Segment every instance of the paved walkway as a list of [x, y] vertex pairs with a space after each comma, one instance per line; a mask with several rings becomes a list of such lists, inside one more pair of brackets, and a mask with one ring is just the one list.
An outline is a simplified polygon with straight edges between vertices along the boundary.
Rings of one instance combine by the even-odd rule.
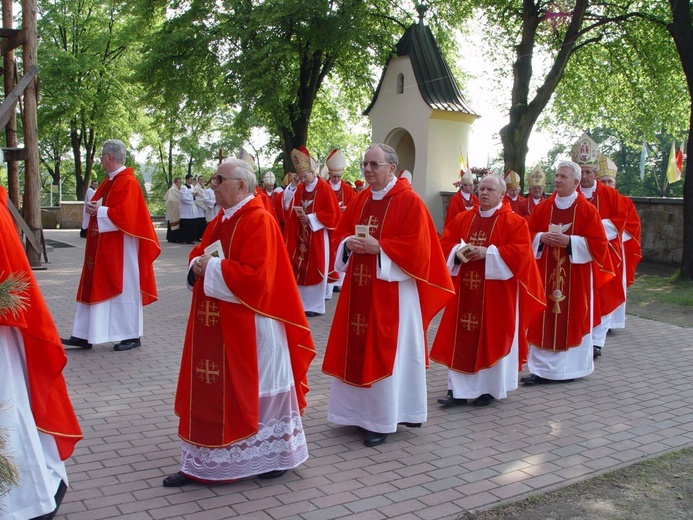
[[[310, 319], [318, 354], [308, 378], [311, 386], [304, 423], [311, 457], [305, 464], [277, 481], [249, 480], [222, 486], [188, 485], [182, 488], [162, 488], [162, 477], [178, 470], [179, 446], [173, 400], [190, 296], [183, 284], [189, 246], [162, 243], [163, 252], [156, 263], [160, 300], [145, 309], [145, 335], [142, 348], [127, 352], [114, 352], [109, 343], [88, 351], [70, 350], [66, 378], [85, 436], [67, 466], [71, 485], [57, 518], [72, 520], [121, 519], [317, 519], [454, 519], [457, 515], [552, 489], [693, 443], [693, 334], [687, 329], [630, 316], [627, 329], [610, 335], [593, 376], [570, 384], [517, 389], [505, 400], [485, 408], [440, 409], [435, 400], [446, 392], [446, 372], [435, 363], [429, 371], [429, 419], [422, 429], [401, 429], [378, 448], [364, 448], [359, 431], [326, 422], [329, 380], [319, 372], [335, 301], [329, 302], [327, 316]], [[62, 335], [70, 335], [75, 307], [74, 297], [81, 268], [84, 243], [75, 230], [49, 230], [45, 237], [77, 245], [73, 248], [57, 248], [50, 252], [48, 270], [35, 273]]]

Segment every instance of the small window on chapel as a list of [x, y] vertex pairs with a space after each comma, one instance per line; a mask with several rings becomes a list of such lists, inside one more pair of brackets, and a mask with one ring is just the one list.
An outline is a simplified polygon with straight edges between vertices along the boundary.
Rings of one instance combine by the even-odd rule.
[[403, 94], [404, 90], [404, 76], [401, 72], [397, 77], [397, 94]]

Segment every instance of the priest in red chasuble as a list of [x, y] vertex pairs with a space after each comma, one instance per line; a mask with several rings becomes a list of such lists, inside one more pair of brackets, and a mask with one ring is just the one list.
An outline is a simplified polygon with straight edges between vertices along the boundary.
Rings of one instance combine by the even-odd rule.
[[453, 295], [454, 291], [431, 217], [424, 203], [405, 179], [396, 179], [398, 156], [391, 146], [376, 143], [367, 149], [362, 166], [368, 188], [358, 194], [346, 210], [334, 234], [333, 242], [337, 250], [335, 269], [347, 273], [337, 306], [326, 349], [323, 371], [332, 377], [327, 419], [338, 424], [358, 426], [366, 430], [364, 444], [370, 447], [383, 443], [388, 434], [396, 431], [399, 424], [418, 428], [427, 418], [427, 399], [425, 370], [428, 364], [426, 332], [431, 319]]
[[293, 201], [293, 207], [286, 220], [287, 240], [287, 247], [306, 315], [312, 317], [325, 314], [325, 300], [330, 263], [330, 235], [336, 226], [341, 216], [341, 211], [337, 199], [326, 181], [317, 176], [312, 168], [308, 150], [302, 147], [292, 151], [291, 156], [299, 182]]
[[0, 186], [0, 326], [0, 424], [6, 443], [3, 455], [8, 454], [19, 474], [19, 483], [0, 496], [0, 517], [14, 519], [53, 517], [65, 493], [68, 482], [64, 460], [70, 457], [82, 434], [68, 394], [62, 372], [67, 360], [51, 315], [36, 282], [7, 207], [7, 192]]
[[528, 190], [529, 190], [528, 195], [519, 206], [519, 214], [526, 218], [530, 215], [535, 207], [541, 202], [547, 198], [545, 194], [546, 176], [543, 170], [539, 166], [535, 166], [529, 174], [526, 179]]
[[454, 184], [460, 186], [460, 190], [450, 198], [444, 224], [446, 226], [453, 220], [458, 213], [465, 211], [473, 210], [479, 203], [479, 199], [474, 193], [474, 178], [470, 171], [465, 172], [461, 169], [461, 173], [460, 181]]
[[594, 368], [593, 357], [592, 330], [601, 318], [595, 313], [597, 292], [613, 275], [606, 236], [597, 211], [576, 189], [581, 179], [580, 167], [572, 161], [559, 161], [555, 178], [555, 191], [549, 198], [539, 204], [528, 218], [528, 226], [533, 240], [532, 245], [546, 292], [546, 309], [531, 322], [527, 336], [530, 346], [528, 364], [531, 375], [521, 378], [522, 382], [529, 385], [573, 380], [591, 374]]
[[94, 343], [118, 342], [113, 349], [117, 351], [126, 351], [140, 346], [143, 333], [143, 307], [157, 300], [157, 292], [153, 264], [161, 250], [140, 185], [131, 168], [125, 167], [126, 151], [124, 143], [118, 140], [104, 141], [101, 154], [101, 164], [108, 177], [101, 184], [85, 208], [90, 217], [83, 268], [76, 299], [78, 303], [71, 338], [63, 340], [63, 344], [83, 348], [91, 348]]
[[304, 462], [309, 456], [300, 415], [306, 406], [307, 380], [306, 375], [315, 350], [295, 281], [288, 273], [291, 267], [276, 221], [255, 195], [256, 179], [250, 165], [239, 159], [231, 159], [220, 165], [212, 179], [212, 187], [222, 210], [209, 225], [201, 243], [190, 252], [188, 284], [192, 291], [191, 308], [185, 338], [174, 411], [180, 418], [178, 434], [182, 441], [180, 471], [164, 479], [164, 487], [181, 486], [192, 479], [205, 482], [227, 482], [246, 477], [275, 478]]
[[466, 404], [468, 399], [473, 399], [474, 406], [487, 406], [495, 400], [507, 397], [507, 392], [518, 388], [518, 373], [527, 356], [526, 331], [531, 320], [546, 307], [543, 284], [534, 258], [531, 254], [531, 241], [526, 220], [512, 211], [509, 205], [501, 202], [507, 186], [500, 177], [492, 175], [484, 178], [479, 185], [480, 206], [475, 210], [458, 214], [443, 232], [441, 243], [456, 290], [456, 297], [447, 303], [431, 352], [431, 358], [448, 367], [448, 395], [437, 403], [447, 406]]
[[[619, 193], [620, 198], [626, 213], [626, 221], [621, 237], [622, 248], [621, 255], [623, 266], [621, 274], [621, 281], [627, 299], [627, 287], [634, 283], [635, 270], [642, 258], [640, 241], [641, 237], [641, 224], [639, 216], [631, 198]], [[616, 189], [617, 166], [608, 157], [601, 155], [597, 177], [600, 183]], [[626, 315], [626, 300], [613, 312], [610, 326], [612, 329], [625, 328]]]
[[508, 170], [505, 175], [504, 178], [507, 190], [503, 201], [509, 204], [512, 211], [519, 214], [522, 206], [525, 202], [525, 198], [520, 195], [521, 188], [520, 184], [521, 178], [519, 174], [513, 170]]
[[622, 249], [622, 234], [625, 228], [626, 218], [626, 209], [621, 197], [616, 190], [596, 181], [599, 162], [607, 160], [601, 153], [597, 144], [587, 134], [583, 134], [573, 148], [571, 154], [573, 161], [580, 165], [582, 173], [581, 181], [577, 191], [583, 194], [588, 201], [596, 207], [601, 218], [609, 243], [609, 253], [615, 275], [598, 294], [595, 311], [601, 316], [601, 323], [594, 328], [593, 337], [594, 355], [595, 359], [600, 356], [606, 339], [607, 332], [611, 328], [612, 314], [621, 305], [625, 302], [625, 290], [622, 283], [623, 270]]
[[[336, 196], [341, 211], [343, 212], [356, 194], [354, 190], [349, 184], [342, 180], [342, 174], [346, 166], [346, 162], [339, 149], [333, 149], [328, 155], [325, 164], [328, 171], [329, 181], [328, 183]], [[339, 292], [343, 283], [344, 273], [336, 273], [334, 270], [334, 254], [330, 255], [330, 271], [328, 276], [329, 280], [326, 293], [326, 299], [331, 299], [333, 291]]]

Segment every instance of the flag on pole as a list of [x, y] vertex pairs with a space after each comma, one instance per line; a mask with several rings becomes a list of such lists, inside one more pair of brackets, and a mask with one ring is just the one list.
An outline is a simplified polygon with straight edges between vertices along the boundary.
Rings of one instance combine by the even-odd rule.
[[649, 155], [648, 149], [644, 137], [643, 139], [642, 148], [639, 167], [640, 171], [640, 179], [644, 181], [645, 172], [646, 160]]
[[461, 172], [460, 175], [461, 175], [467, 171], [467, 165], [461, 149], [460, 147], [459, 162]]
[[[666, 177], [669, 184], [679, 181], [681, 177], [681, 169], [677, 166], [677, 161], [678, 156], [674, 141], [672, 142], [668, 164], [666, 173]], [[682, 161], [682, 155], [681, 158]]]

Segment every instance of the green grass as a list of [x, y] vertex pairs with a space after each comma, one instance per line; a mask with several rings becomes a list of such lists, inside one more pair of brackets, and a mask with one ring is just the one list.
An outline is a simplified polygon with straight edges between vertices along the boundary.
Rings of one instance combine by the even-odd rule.
[[670, 276], [666, 276], [651, 274], [637, 275], [635, 283], [628, 290], [628, 298], [631, 303], [635, 301], [653, 303], [659, 302], [677, 305], [684, 307], [693, 307], [693, 281], [689, 280], [681, 280], [678, 274]]

